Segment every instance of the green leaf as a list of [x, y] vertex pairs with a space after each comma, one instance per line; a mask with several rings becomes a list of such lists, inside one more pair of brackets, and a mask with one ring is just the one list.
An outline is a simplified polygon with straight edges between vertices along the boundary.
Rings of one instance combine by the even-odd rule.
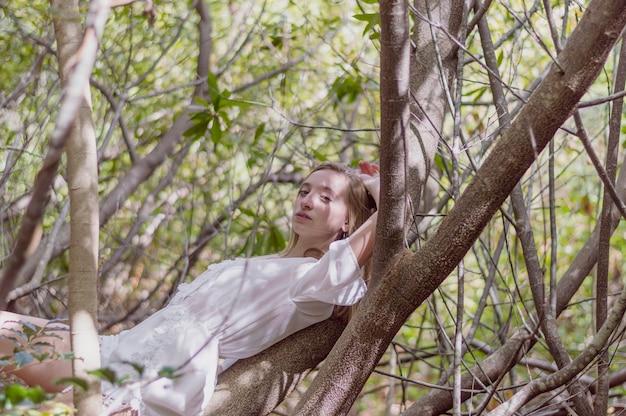
[[223, 123], [226, 128], [225, 130], [228, 130], [232, 124], [227, 112], [221, 110], [219, 114], [221, 122]]
[[345, 98], [348, 103], [353, 103], [356, 99], [363, 91], [361, 83], [362, 81], [360, 77], [354, 77], [349, 75], [337, 78], [333, 83], [331, 89], [335, 94], [340, 102], [342, 100]]
[[24, 335], [25, 335], [27, 339], [31, 339], [33, 337], [38, 335], [41, 329], [41, 327], [32, 324], [32, 323], [21, 321], [17, 321], [17, 323], [22, 325], [22, 331]]
[[282, 251], [286, 246], [286, 241], [285, 237], [278, 227], [273, 226], [269, 228], [268, 248], [267, 246], [268, 252], [275, 252]]
[[88, 385], [87, 381], [81, 378], [75, 377], [63, 377], [58, 379], [57, 380], [56, 378], [55, 383], [59, 385], [71, 385], [75, 387], [75, 388], [79, 388], [83, 390], [83, 391], [87, 391], [88, 387]]
[[113, 384], [117, 381], [117, 377], [116, 373], [112, 370], [108, 368], [101, 368], [97, 370], [89, 371], [88, 373], [97, 377], [102, 380], [105, 380]]
[[50, 395], [45, 392], [40, 386], [35, 386], [27, 389], [27, 392], [26, 390], [28, 400], [35, 404], [40, 404], [49, 399]]
[[258, 140], [262, 135], [264, 133], [266, 124], [265, 123], [261, 123], [255, 130], [254, 138], [254, 142], [252, 143], [256, 144]]
[[15, 363], [16, 361], [16, 366], [19, 368], [33, 361], [34, 359], [33, 355], [29, 353], [22, 351], [16, 351], [14, 355]]
[[272, 45], [278, 49], [281, 49], [283, 45], [283, 36], [270, 36], [270, 41]]
[[134, 370], [138, 373], [139, 376], [142, 376], [145, 370], [145, 368], [143, 365], [133, 362], [127, 361], [123, 361], [124, 364], [127, 364], [132, 366]]
[[212, 142], [216, 145], [221, 142], [222, 136], [222, 132], [220, 124], [218, 119], [214, 118], [210, 129]]
[[199, 122], [188, 129], [183, 133], [185, 137], [188, 137], [194, 140], [196, 140], [204, 136], [208, 129], [209, 119], [206, 119]]
[[242, 215], [248, 216], [251, 218], [256, 218], [256, 213], [252, 210], [246, 207], [239, 207], [239, 210]]
[[33, 358], [40, 362], [44, 361], [46, 359], [51, 357], [51, 354], [47, 352], [42, 353], [38, 353], [34, 352], [32, 354]]
[[329, 160], [327, 156], [321, 153], [317, 150], [315, 149], [311, 149], [311, 151], [316, 158], [317, 159], [321, 162], [324, 162]]
[[440, 169], [441, 171], [445, 171], [447, 169], [446, 166], [446, 162], [443, 157], [439, 154], [436, 154], [434, 159], [435, 163]]
[[211, 104], [212, 102], [214, 108], [217, 108], [217, 102], [215, 101], [219, 101], [219, 91], [217, 81], [217, 79], [214, 74], [210, 71], [209, 71], [207, 79], [207, 83], [208, 85], [211, 98]]
[[238, 108], [245, 109], [251, 107], [252, 103], [240, 100], [233, 100], [226, 98], [231, 95], [229, 91], [224, 91], [220, 100], [219, 105], [219, 109], [222, 110], [228, 108]]
[[158, 375], [160, 377], [164, 377], [172, 379], [177, 377], [176, 372], [176, 368], [167, 366], [163, 367], [159, 370]]
[[380, 26], [380, 13], [369, 13], [367, 14], [357, 14], [352, 16], [356, 19], [367, 23], [362, 35], [366, 35], [370, 31], [374, 32], [375, 27]]
[[197, 97], [194, 97], [193, 101], [203, 107], [207, 108], [207, 109], [209, 108], [209, 104], [206, 100], [201, 97], [195, 96]]
[[8, 402], [14, 405], [23, 402], [28, 396], [26, 388], [24, 386], [17, 384], [14, 384], [6, 386], [5, 391], [5, 395], [7, 402]]

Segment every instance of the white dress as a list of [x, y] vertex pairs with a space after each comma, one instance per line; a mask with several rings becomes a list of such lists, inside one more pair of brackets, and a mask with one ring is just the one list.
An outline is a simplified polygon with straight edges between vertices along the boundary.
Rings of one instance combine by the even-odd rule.
[[[331, 316], [334, 305], [353, 305], [364, 295], [366, 288], [356, 259], [346, 239], [332, 243], [327, 253], [319, 260], [310, 257], [300, 258], [285, 258], [270, 256], [225, 261], [211, 266], [191, 283], [181, 285], [169, 304], [136, 326], [117, 335], [101, 336], [102, 365], [111, 368], [119, 375], [138, 376], [129, 363], [139, 364], [145, 367], [142, 381], [133, 382], [123, 387], [115, 387], [107, 383], [104, 387], [106, 415], [128, 406], [139, 411], [140, 416], [201, 415], [212, 395], [216, 382], [218, 359], [222, 358], [231, 362], [254, 355], [294, 333]], [[164, 367], [176, 368], [176, 378], [159, 377], [157, 373]]]

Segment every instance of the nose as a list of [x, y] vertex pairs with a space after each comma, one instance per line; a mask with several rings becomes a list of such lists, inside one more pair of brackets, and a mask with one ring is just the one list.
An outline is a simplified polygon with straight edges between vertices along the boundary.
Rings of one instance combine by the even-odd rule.
[[307, 209], [311, 209], [313, 206], [313, 200], [311, 197], [311, 193], [309, 193], [304, 196], [303, 196], [301, 200], [301, 204], [302, 208]]

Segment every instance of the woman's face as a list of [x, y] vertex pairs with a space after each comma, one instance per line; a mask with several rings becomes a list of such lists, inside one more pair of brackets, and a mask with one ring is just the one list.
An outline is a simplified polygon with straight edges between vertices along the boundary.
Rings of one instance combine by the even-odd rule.
[[348, 196], [349, 184], [348, 180], [344, 174], [333, 170], [323, 169], [311, 173], [301, 186], [296, 199], [292, 220], [293, 231], [298, 234], [300, 240], [305, 239], [307, 243], [317, 247], [321, 244], [327, 245], [348, 229]]

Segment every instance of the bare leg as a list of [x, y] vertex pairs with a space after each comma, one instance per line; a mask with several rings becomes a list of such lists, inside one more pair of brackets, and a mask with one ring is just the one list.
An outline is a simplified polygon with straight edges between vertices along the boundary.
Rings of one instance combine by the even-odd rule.
[[[72, 373], [72, 365], [70, 360], [57, 360], [53, 359], [40, 362], [36, 360], [18, 369], [7, 366], [1, 370], [10, 371], [32, 386], [38, 385], [48, 392], [59, 392], [65, 387], [56, 384], [55, 380], [62, 377], [70, 377]], [[49, 321], [44, 319], [16, 314], [0, 310], [0, 334], [9, 337], [14, 337], [10, 330], [23, 331], [23, 325], [17, 321], [29, 323], [42, 327], [47, 325]], [[69, 327], [68, 330], [54, 331], [55, 336], [38, 337], [36, 341], [48, 343], [52, 346], [42, 348], [58, 354], [63, 354], [71, 351]], [[0, 356], [8, 356], [13, 354], [16, 345], [13, 341], [0, 337]], [[54, 322], [53, 327], [66, 327], [68, 326]]]

